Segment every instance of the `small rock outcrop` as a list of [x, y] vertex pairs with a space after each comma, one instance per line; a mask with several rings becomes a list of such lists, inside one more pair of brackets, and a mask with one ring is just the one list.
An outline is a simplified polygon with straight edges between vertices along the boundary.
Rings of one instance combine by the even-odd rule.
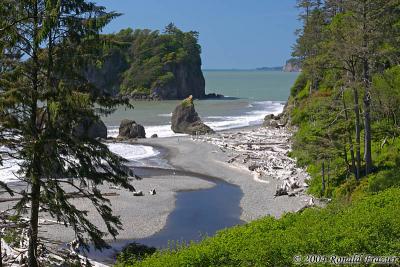
[[279, 119], [280, 119], [279, 116], [275, 116], [274, 114], [270, 114], [265, 116], [263, 124], [264, 127], [279, 128], [281, 125]]
[[142, 125], [138, 124], [134, 121], [125, 119], [126, 120], [122, 120], [119, 129], [119, 133], [118, 138], [124, 138], [128, 139], [137, 138], [146, 138], [146, 135], [144, 127]]
[[193, 99], [191, 95], [189, 97], [182, 101], [175, 109], [172, 115], [171, 122], [171, 129], [176, 133], [184, 133], [192, 135], [202, 135], [211, 133], [215, 133], [210, 127], [203, 123], [194, 108]]
[[107, 137], [107, 128], [105, 124], [100, 120], [95, 120], [88, 118], [86, 118], [76, 125], [73, 130], [73, 134], [78, 137], [87, 137], [93, 139], [99, 138], [106, 139]]

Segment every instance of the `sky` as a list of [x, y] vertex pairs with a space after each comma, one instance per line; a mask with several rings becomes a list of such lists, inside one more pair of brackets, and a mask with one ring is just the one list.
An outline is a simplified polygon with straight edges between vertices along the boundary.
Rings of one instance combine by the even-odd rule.
[[108, 11], [114, 11], [124, 14], [113, 21], [104, 29], [104, 33], [111, 33], [127, 27], [144, 29], [163, 30], [166, 25], [172, 22], [179, 28], [185, 31], [195, 30], [200, 33], [199, 41], [202, 48], [202, 55], [203, 69], [249, 69], [266, 66], [271, 67], [284, 65], [285, 61], [290, 58], [292, 47], [296, 39], [294, 31], [301, 26], [298, 17], [298, 11], [295, 7], [296, 0], [97, 0], [96, 3], [106, 7]]

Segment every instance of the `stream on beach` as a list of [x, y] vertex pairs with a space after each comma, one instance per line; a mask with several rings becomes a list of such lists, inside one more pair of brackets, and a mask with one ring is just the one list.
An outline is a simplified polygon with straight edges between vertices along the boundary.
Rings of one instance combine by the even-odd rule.
[[[144, 159], [147, 163], [151, 162], [154, 167], [134, 167], [135, 174], [146, 179], [151, 179], [151, 177], [159, 177], [168, 176], [173, 174], [192, 177], [209, 181], [215, 184], [213, 188], [177, 192], [174, 210], [169, 215], [166, 224], [163, 229], [153, 235], [146, 238], [127, 240], [120, 239], [110, 243], [113, 248], [101, 251], [92, 250], [88, 253], [88, 257], [93, 260], [107, 264], [115, 263], [117, 253], [129, 244], [134, 242], [154, 247], [158, 249], [167, 249], [177, 242], [180, 243], [194, 241], [199, 241], [206, 236], [213, 236], [218, 230], [245, 223], [240, 218], [241, 212], [240, 201], [243, 194], [241, 190], [238, 186], [230, 184], [220, 179], [186, 171], [165, 168], [166, 164], [162, 156], [157, 150], [154, 156]], [[154, 166], [156, 162], [159, 162], [159, 167]]]

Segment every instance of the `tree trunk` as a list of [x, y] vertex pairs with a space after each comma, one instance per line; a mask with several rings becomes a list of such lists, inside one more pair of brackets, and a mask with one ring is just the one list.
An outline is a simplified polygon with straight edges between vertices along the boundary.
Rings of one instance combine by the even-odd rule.
[[364, 74], [364, 80], [365, 90], [363, 99], [364, 107], [364, 149], [365, 169], [365, 173], [366, 175], [371, 174], [373, 162], [372, 164], [371, 131], [371, 119], [370, 114], [371, 110], [370, 103], [370, 89], [369, 66], [368, 61], [369, 60], [365, 59], [363, 64]]
[[322, 185], [321, 192], [321, 196], [323, 196], [325, 192], [325, 163], [323, 160], [322, 165]]
[[330, 178], [330, 168], [331, 160], [328, 161], [327, 172], [327, 177], [326, 186], [329, 190]]
[[368, 26], [368, 18], [369, 6], [365, 1], [363, 4], [363, 48], [364, 54], [362, 64], [363, 62], [363, 77], [365, 90], [363, 99], [364, 105], [364, 148], [365, 170], [365, 174], [367, 175], [371, 172], [372, 168], [372, 163], [371, 140], [371, 134], [370, 101], [370, 84], [371, 82], [369, 64], [369, 53], [368, 55], [369, 47], [369, 39], [368, 35], [370, 30]]
[[361, 161], [360, 147], [361, 145], [361, 138], [360, 119], [359, 100], [358, 92], [357, 88], [353, 88], [354, 98], [354, 103], [355, 121], [356, 141], [356, 179], [358, 180], [360, 179]]
[[364, 156], [366, 165], [365, 166], [366, 175], [370, 174], [372, 170], [372, 161], [371, 140], [371, 129], [370, 108], [370, 100], [368, 95], [367, 93], [364, 97], [364, 127], [365, 147]]
[[351, 172], [351, 169], [350, 164], [348, 160], [347, 151], [346, 142], [348, 141], [344, 140], [344, 144], [346, 145], [343, 146], [344, 160], [347, 167], [348, 172]]
[[[346, 127], [348, 132], [348, 140], [350, 147], [351, 164], [351, 169], [355, 176], [356, 178], [357, 176], [355, 164], [354, 148], [352, 139], [352, 135], [351, 131], [349, 127]], [[344, 92], [343, 90], [342, 92], [342, 96], [343, 106], [345, 113], [345, 119], [347, 123], [349, 119], [349, 118], [347, 110], [347, 106], [345, 101]], [[346, 158], [347, 160], [347, 152], [345, 148]]]
[[31, 210], [29, 226], [28, 262], [28, 267], [38, 267], [37, 257], [38, 233], [38, 224], [40, 193], [40, 158], [39, 160], [40, 151], [39, 146], [37, 141], [39, 138], [36, 121], [37, 121], [37, 116], [38, 108], [37, 104], [38, 98], [37, 93], [39, 90], [39, 60], [38, 56], [39, 46], [39, 23], [38, 0], [33, 2], [34, 10], [33, 34], [32, 39], [32, 59], [33, 63], [32, 76], [32, 87], [31, 104], [30, 125], [32, 133], [32, 140], [33, 144], [32, 159], [28, 174], [31, 179]]
[[2, 240], [2, 229], [0, 229], [0, 267], [3, 267], [3, 263], [2, 259], [3, 260], [2, 245], [1, 238]]
[[40, 187], [40, 183], [39, 178], [35, 173], [32, 178], [32, 182], [31, 203], [31, 210], [30, 223], [29, 234], [30, 240], [29, 238], [28, 257], [28, 267], [37, 267], [38, 265], [37, 259], [38, 231], [38, 223], [39, 209]]

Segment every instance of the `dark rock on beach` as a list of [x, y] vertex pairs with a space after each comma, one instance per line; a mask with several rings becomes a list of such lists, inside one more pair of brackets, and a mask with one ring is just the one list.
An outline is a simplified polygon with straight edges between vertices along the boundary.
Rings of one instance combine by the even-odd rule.
[[107, 137], [107, 128], [106, 126], [100, 119], [96, 120], [88, 118], [86, 118], [80, 122], [75, 128], [74, 126], [73, 133], [74, 135], [80, 137], [85, 137], [93, 139], [99, 138], [106, 139]]
[[203, 123], [195, 110], [192, 96], [189, 97], [182, 101], [175, 109], [172, 115], [171, 122], [171, 129], [176, 133], [184, 133], [192, 135], [201, 135], [205, 134], [214, 133], [214, 132], [210, 127]]
[[265, 116], [263, 124], [264, 127], [278, 128], [280, 127], [279, 118], [273, 114], [268, 114], [270, 115]]
[[264, 127], [277, 128], [284, 127], [290, 125], [290, 115], [289, 117], [291, 107], [287, 103], [284, 108], [283, 112], [278, 115], [270, 114], [265, 116], [263, 124]]
[[125, 138], [129, 139], [136, 138], [146, 138], [145, 128], [141, 125], [132, 120], [131, 120], [126, 119], [121, 122], [119, 129], [119, 133], [118, 138]]

